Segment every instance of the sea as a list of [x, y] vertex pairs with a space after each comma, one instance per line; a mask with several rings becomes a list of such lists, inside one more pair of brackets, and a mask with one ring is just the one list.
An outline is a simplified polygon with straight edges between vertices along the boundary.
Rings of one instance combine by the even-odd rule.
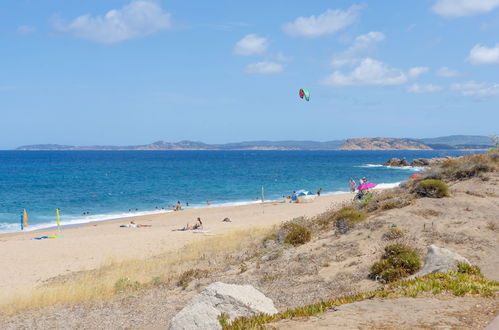
[[179, 200], [187, 208], [227, 206], [261, 202], [263, 188], [264, 201], [278, 200], [302, 189], [315, 193], [321, 187], [323, 194], [334, 194], [348, 191], [350, 178], [358, 179], [364, 177], [382, 187], [392, 187], [408, 179], [409, 175], [424, 170], [412, 167], [394, 168], [378, 165], [392, 157], [412, 159], [463, 155], [469, 153], [464, 151], [431, 151], [0, 151], [0, 233], [21, 231], [21, 214], [25, 208], [28, 214], [28, 227], [24, 230], [34, 230], [55, 226], [55, 209], [60, 208], [61, 225], [73, 225], [124, 217], [169, 212]]

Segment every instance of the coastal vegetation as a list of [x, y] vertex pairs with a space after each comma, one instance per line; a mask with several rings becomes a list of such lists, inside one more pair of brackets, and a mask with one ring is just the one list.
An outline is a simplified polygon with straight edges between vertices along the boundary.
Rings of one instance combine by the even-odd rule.
[[221, 325], [224, 330], [263, 329], [273, 322], [300, 317], [307, 317], [320, 314], [339, 306], [364, 300], [377, 298], [414, 297], [427, 293], [435, 295], [440, 294], [451, 294], [455, 296], [462, 296], [467, 294], [480, 295], [488, 297], [493, 296], [495, 292], [499, 291], [499, 282], [486, 280], [481, 274], [478, 267], [474, 266], [462, 267], [457, 271], [453, 271], [446, 274], [438, 273], [431, 274], [410, 280], [395, 282], [382, 287], [377, 290], [345, 296], [319, 302], [305, 306], [286, 310], [277, 314], [271, 315], [260, 314], [252, 317], [240, 317], [229, 323], [226, 318], [222, 318]]
[[312, 236], [311, 232], [308, 228], [301, 224], [294, 222], [290, 222], [285, 224], [282, 228], [286, 231], [284, 242], [291, 245], [296, 246], [302, 245], [310, 241]]
[[421, 265], [421, 261], [417, 252], [415, 249], [407, 245], [401, 244], [393, 244], [385, 247], [381, 260], [372, 265], [370, 276], [381, 281], [386, 283], [393, 282], [402, 278], [413, 274], [418, 271]]
[[382, 238], [385, 240], [394, 240], [402, 238], [405, 236], [405, 231], [397, 227], [391, 227], [383, 234]]
[[439, 198], [448, 197], [449, 195], [449, 190], [447, 184], [440, 180], [431, 179], [428, 179], [417, 182], [413, 187], [411, 191], [415, 194], [421, 197]]

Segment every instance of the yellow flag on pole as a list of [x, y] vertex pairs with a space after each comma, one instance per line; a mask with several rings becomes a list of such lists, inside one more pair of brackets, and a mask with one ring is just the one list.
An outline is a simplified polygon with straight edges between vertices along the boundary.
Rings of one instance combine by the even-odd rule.
[[23, 223], [24, 227], [27, 227], [28, 225], [28, 215], [26, 209], [24, 209], [23, 216]]
[[56, 208], [56, 223], [59, 228], [60, 225], [60, 213], [59, 208]]

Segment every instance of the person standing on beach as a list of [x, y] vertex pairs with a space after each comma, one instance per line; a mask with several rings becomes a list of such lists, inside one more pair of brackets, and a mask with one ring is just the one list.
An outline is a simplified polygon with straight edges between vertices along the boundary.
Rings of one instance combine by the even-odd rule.
[[354, 193], [356, 189], [356, 184], [355, 180], [352, 179], [354, 178], [350, 178], [349, 183], [350, 188], [350, 192]]
[[319, 197], [322, 191], [322, 188], [319, 188], [317, 191], [317, 196]]
[[178, 201], [176, 207], [175, 205], [174, 211], [178, 211], [182, 209], [182, 205], [180, 201]]

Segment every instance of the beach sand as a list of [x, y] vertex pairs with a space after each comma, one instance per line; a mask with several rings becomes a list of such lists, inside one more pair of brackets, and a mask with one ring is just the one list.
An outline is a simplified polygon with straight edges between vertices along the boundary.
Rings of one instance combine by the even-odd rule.
[[[20, 290], [27, 291], [55, 277], [81, 271], [95, 269], [110, 262], [133, 258], [145, 258], [181, 248], [194, 240], [211, 235], [219, 235], [222, 240], [224, 235], [233, 230], [270, 226], [302, 216], [314, 216], [352, 199], [352, 194], [322, 195], [311, 203], [300, 204], [272, 202], [233, 206], [200, 208], [150, 215], [91, 223], [71, 228], [64, 228], [59, 233], [56, 229], [4, 234], [0, 235], [0, 247], [4, 253], [0, 254], [0, 301]], [[188, 223], [192, 226], [198, 216], [202, 219], [207, 234], [171, 230], [183, 227]], [[153, 227], [123, 228], [119, 226], [128, 223], [132, 220], [139, 224], [151, 225]], [[64, 238], [37, 240], [32, 238], [46, 235], [58, 235]], [[226, 217], [232, 218], [232, 223], [221, 222]]]

